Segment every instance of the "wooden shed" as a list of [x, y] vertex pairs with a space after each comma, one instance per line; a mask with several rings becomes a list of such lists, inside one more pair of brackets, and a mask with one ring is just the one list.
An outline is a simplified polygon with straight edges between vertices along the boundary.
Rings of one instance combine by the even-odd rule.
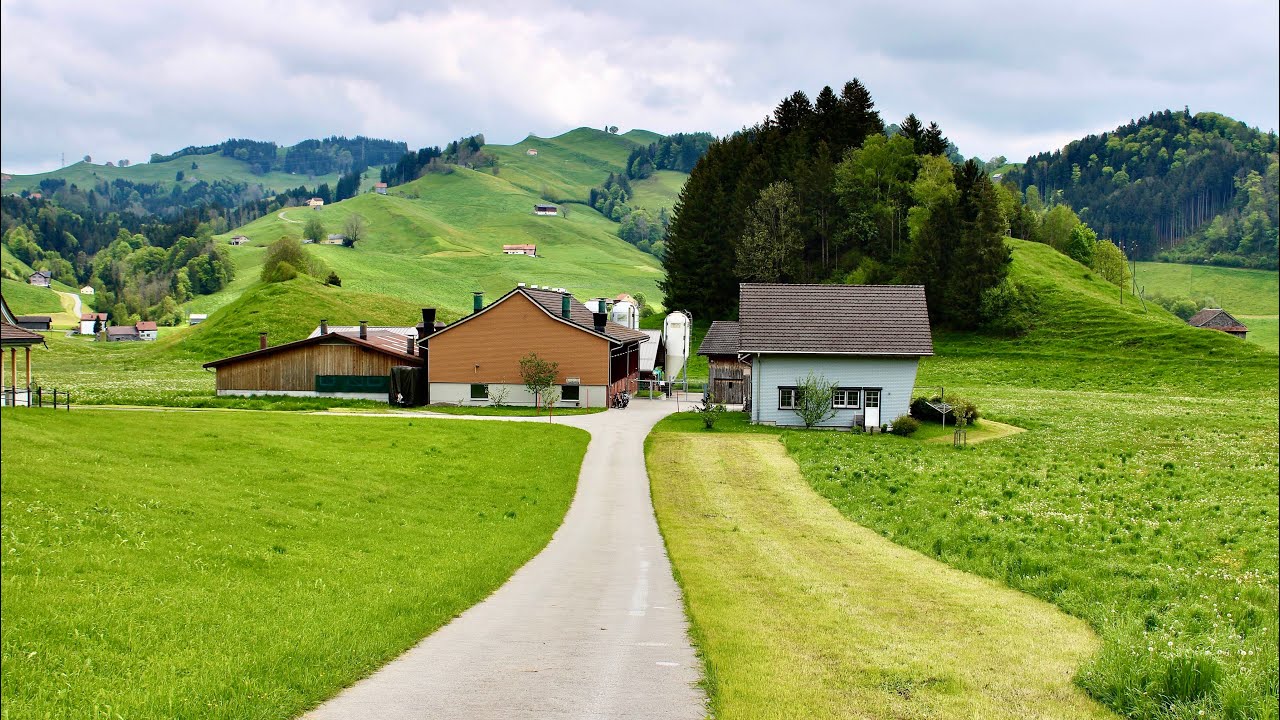
[[739, 357], [739, 323], [727, 321], [714, 321], [709, 329], [698, 349], [697, 354], [708, 358], [708, 381], [710, 393], [717, 402], [734, 405], [747, 405], [750, 401], [751, 377], [751, 364]]
[[366, 330], [356, 337], [333, 332], [272, 347], [268, 346], [264, 333], [259, 350], [207, 363], [203, 367], [216, 370], [217, 395], [283, 395], [301, 397], [330, 397], [387, 401], [391, 386], [392, 367], [400, 366], [423, 367], [423, 359], [415, 352], [413, 339], [397, 334]]

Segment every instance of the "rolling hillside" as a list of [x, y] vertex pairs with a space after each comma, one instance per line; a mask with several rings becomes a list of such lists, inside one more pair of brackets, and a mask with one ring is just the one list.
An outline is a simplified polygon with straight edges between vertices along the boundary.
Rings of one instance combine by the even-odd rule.
[[[166, 190], [180, 184], [185, 187], [200, 181], [212, 182], [218, 180], [262, 185], [265, 190], [278, 192], [304, 185], [311, 187], [322, 183], [337, 184], [338, 173], [311, 177], [280, 172], [271, 172], [259, 175], [251, 172], [249, 164], [215, 153], [203, 155], [184, 156], [160, 163], [140, 163], [121, 168], [80, 161], [58, 170], [32, 175], [14, 175], [10, 181], [4, 183], [4, 192], [38, 191], [40, 180], [52, 178], [63, 179], [82, 188], [91, 187], [101, 182], [122, 179], [137, 183], [160, 183]], [[184, 180], [179, 184], [175, 179], [179, 171], [183, 172]], [[194, 162], [198, 169], [191, 169]]]

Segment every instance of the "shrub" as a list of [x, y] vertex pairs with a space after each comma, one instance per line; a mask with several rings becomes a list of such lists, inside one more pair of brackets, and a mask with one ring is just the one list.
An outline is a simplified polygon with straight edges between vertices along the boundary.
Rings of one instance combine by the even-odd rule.
[[264, 274], [263, 280], [269, 283], [283, 282], [294, 279], [298, 276], [298, 271], [293, 265], [285, 261], [281, 261], [272, 266], [270, 272]]
[[1004, 335], [1016, 336], [1024, 334], [1032, 328], [1039, 309], [1039, 296], [1032, 287], [1006, 279], [998, 285], [983, 291], [979, 311], [982, 318], [982, 327], [988, 331]]
[[709, 393], [704, 399], [703, 403], [695, 409], [703, 423], [706, 430], [714, 429], [715, 424], [724, 412], [726, 412], [726, 407], [722, 404], [716, 403], [713, 395]]
[[909, 415], [904, 415], [897, 418], [893, 421], [891, 430], [892, 434], [900, 436], [908, 436], [914, 433], [920, 427], [920, 422]]
[[[955, 422], [956, 417], [962, 417], [968, 425], [974, 423], [980, 416], [979, 408], [971, 401], [956, 395], [946, 396], [946, 402], [952, 406], [952, 410], [945, 415], [948, 422]], [[939, 396], [914, 398], [910, 406], [910, 415], [916, 419], [929, 422], [943, 422], [943, 414], [927, 403], [932, 402], [939, 402]]]
[[835, 384], [824, 377], [810, 372], [804, 379], [798, 379], [795, 412], [802, 420], [807, 428], [811, 428], [834, 416], [836, 411], [832, 404], [832, 400]]
[[330, 286], [341, 287], [341, 280], [339, 276], [335, 272], [331, 271], [325, 281], [325, 284]]

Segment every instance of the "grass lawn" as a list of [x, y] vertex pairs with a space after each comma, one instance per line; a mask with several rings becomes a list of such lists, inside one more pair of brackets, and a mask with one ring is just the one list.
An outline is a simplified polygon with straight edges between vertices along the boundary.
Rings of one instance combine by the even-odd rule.
[[[967, 434], [967, 443], [972, 444], [1005, 437], [1024, 431], [1021, 428], [987, 419], [980, 419], [975, 423], [970, 425], [966, 428]], [[948, 444], [953, 443], [955, 429], [953, 425], [944, 426], [940, 423], [922, 422], [920, 428], [910, 436], [914, 440], [932, 443], [939, 443]]]
[[[811, 489], [774, 434], [677, 433], [660, 423], [648, 440], [646, 456], [656, 511], [684, 593], [696, 640], [705, 663], [714, 714], [718, 717], [1072, 718], [1113, 717], [1070, 683], [1075, 669], [1096, 651], [1097, 641], [1085, 624], [1040, 601], [946, 566], [848, 521]], [[909, 440], [884, 435], [850, 438], [877, 445], [920, 446]]]
[[[538, 408], [523, 406], [480, 406], [432, 405], [421, 409], [432, 412], [454, 415], [527, 417], [546, 416], [546, 412]], [[587, 415], [602, 412], [607, 408], [599, 407], [567, 407], [554, 409], [553, 416]]]
[[1280, 274], [1276, 271], [1230, 268], [1185, 264], [1150, 262], [1138, 262], [1137, 267], [1137, 283], [1144, 287], [1147, 294], [1160, 294], [1170, 297], [1187, 297], [1198, 299], [1211, 295], [1223, 308], [1234, 314], [1277, 316], [1280, 312]]
[[1247, 341], [1263, 347], [1274, 353], [1280, 352], [1280, 318], [1273, 316], [1257, 316], [1241, 315], [1236, 317], [1247, 326], [1248, 330], [1246, 337]]
[[549, 540], [569, 506], [588, 435], [577, 429], [532, 424], [451, 422], [401, 418], [322, 417], [260, 413], [5, 410], [2, 471], [3, 530], [0, 565], [4, 618], [0, 631], [4, 717], [147, 718], [275, 718], [295, 716], [385, 663], [498, 587]]
[[0, 280], [5, 300], [16, 315], [52, 315], [63, 312], [63, 308], [60, 295], [50, 288], [39, 287], [28, 284], [25, 280], [11, 280], [6, 278]]

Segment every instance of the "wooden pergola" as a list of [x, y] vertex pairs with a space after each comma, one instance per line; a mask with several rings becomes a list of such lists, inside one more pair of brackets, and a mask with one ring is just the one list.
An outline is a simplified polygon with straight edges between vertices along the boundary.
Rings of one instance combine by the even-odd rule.
[[17, 388], [17, 350], [20, 346], [25, 352], [25, 387], [30, 387], [32, 382], [31, 367], [31, 346], [45, 343], [44, 338], [40, 335], [7, 322], [0, 322], [0, 378], [3, 378], [4, 351], [8, 350], [9, 362], [9, 387]]

